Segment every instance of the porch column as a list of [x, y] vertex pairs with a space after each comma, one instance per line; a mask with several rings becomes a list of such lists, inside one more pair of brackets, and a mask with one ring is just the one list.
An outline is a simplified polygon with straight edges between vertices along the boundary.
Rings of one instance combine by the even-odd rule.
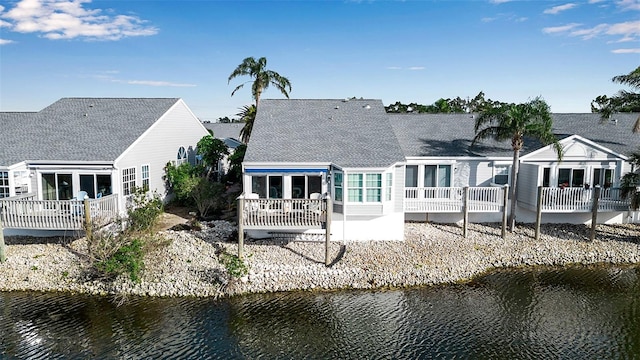
[[244, 220], [243, 216], [244, 202], [244, 194], [242, 194], [237, 198], [238, 202], [237, 209], [238, 233], [238, 258], [241, 259], [243, 258], [243, 253], [244, 231]]
[[594, 241], [596, 232], [597, 222], [598, 209], [599, 205], [599, 200], [601, 192], [601, 188], [598, 184], [594, 190], [594, 195], [592, 207], [592, 216], [590, 234], [590, 241]]
[[468, 228], [468, 224], [469, 202], [469, 188], [470, 187], [466, 186], [463, 189], [463, 237], [466, 238], [467, 236]]
[[329, 267], [330, 263], [329, 249], [331, 232], [332, 206], [332, 201], [331, 196], [327, 193], [325, 200], [326, 206], [325, 241], [325, 265]]
[[541, 216], [542, 212], [542, 186], [538, 186], [537, 193], [537, 200], [536, 215], [535, 236], [535, 240], [538, 241], [540, 237]]
[[0, 263], [4, 263], [6, 261], [5, 246], [4, 236], [3, 233], [4, 229], [2, 223], [1, 214], [0, 216]]

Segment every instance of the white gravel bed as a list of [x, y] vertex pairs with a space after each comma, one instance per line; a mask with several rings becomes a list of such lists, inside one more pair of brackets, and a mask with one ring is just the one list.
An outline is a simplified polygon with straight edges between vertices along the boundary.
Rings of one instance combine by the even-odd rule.
[[224, 241], [237, 227], [223, 221], [204, 223], [201, 231], [167, 231], [159, 234], [172, 240], [170, 245], [149, 255], [141, 281], [135, 284], [124, 276], [109, 283], [96, 279], [90, 269], [85, 240], [39, 239], [7, 238], [7, 262], [0, 264], [0, 291], [58, 291], [107, 295], [177, 296], [216, 296], [255, 292], [351, 288], [358, 289], [444, 284], [466, 281], [493, 268], [544, 265], [595, 264], [640, 264], [640, 225], [599, 225], [595, 242], [588, 241], [589, 228], [585, 225], [543, 224], [541, 239], [535, 242], [532, 226], [521, 225], [504, 240], [500, 237], [500, 227], [495, 224], [470, 224], [467, 238], [462, 238], [462, 228], [456, 225], [409, 223], [405, 224], [405, 241], [335, 242], [330, 243], [330, 267], [324, 265], [324, 242], [298, 242], [282, 240], [246, 241], [245, 246], [245, 261], [250, 273], [240, 279], [231, 279], [219, 259], [221, 252], [237, 254], [237, 243]]

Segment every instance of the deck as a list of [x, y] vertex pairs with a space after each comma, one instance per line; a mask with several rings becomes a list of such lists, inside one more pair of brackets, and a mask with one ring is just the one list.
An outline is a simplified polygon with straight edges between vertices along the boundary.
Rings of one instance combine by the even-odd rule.
[[243, 208], [242, 225], [244, 229], [262, 229], [293, 230], [316, 229], [322, 229], [326, 220], [326, 214], [327, 210], [326, 201], [322, 199], [251, 199], [245, 198], [243, 201]]
[[[404, 211], [408, 213], [460, 213], [464, 211], [465, 200], [464, 195], [465, 188], [461, 187], [405, 187]], [[468, 208], [468, 212], [499, 212], [503, 211], [505, 191], [503, 187], [468, 187], [468, 198], [467, 202]]]
[[[592, 212], [595, 194], [595, 188], [586, 189], [582, 187], [565, 188], [551, 187], [541, 187], [542, 195], [542, 212], [565, 213], [588, 212]], [[598, 201], [598, 212], [613, 212], [629, 210], [630, 201], [621, 197], [621, 189], [617, 188], [608, 188], [606, 189], [601, 189], [600, 195]]]
[[[37, 200], [36, 195], [32, 193], [13, 197], [0, 199], [0, 222], [3, 228], [20, 229], [53, 230], [80, 230], [84, 229], [85, 213], [85, 205], [83, 201], [77, 200]], [[88, 199], [88, 203], [90, 220], [99, 225], [105, 225], [114, 220], [118, 215], [117, 195], [113, 194], [96, 199]]]

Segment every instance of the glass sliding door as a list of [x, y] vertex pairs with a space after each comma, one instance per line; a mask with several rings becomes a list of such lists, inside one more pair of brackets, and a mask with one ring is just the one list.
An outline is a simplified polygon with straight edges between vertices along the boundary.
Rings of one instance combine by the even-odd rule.
[[81, 175], [79, 176], [80, 182], [80, 190], [83, 191], [87, 192], [87, 195], [91, 198], [95, 198], [96, 193], [95, 190], [95, 177], [94, 173], [89, 175]]

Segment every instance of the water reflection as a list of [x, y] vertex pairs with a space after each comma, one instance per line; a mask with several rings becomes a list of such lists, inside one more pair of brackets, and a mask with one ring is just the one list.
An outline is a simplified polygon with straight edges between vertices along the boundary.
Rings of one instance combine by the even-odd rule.
[[222, 301], [203, 299], [157, 299], [137, 298], [118, 308], [106, 299], [94, 297], [33, 293], [0, 293], [0, 358], [279, 358], [404, 358], [463, 357], [502, 359], [525, 358], [640, 358], [640, 267], [611, 267], [591, 268], [577, 267], [566, 269], [548, 269], [499, 271], [478, 279], [471, 284], [392, 291], [263, 294], [238, 297]]

